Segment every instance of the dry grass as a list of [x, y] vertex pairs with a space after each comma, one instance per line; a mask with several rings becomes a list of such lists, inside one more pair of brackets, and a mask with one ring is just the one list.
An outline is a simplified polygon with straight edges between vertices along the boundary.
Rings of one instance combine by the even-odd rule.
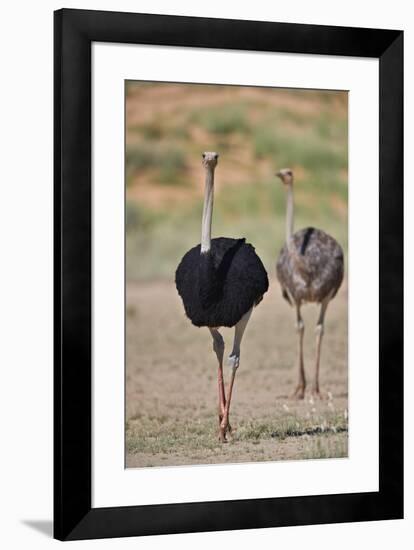
[[[226, 445], [219, 444], [217, 434], [216, 358], [212, 350], [211, 338], [207, 330], [195, 328], [185, 317], [173, 283], [128, 284], [126, 462], [129, 467], [273, 460], [293, 460], [310, 458], [342, 457], [347, 455], [347, 357], [346, 318], [347, 298], [345, 285], [328, 310], [321, 379], [326, 398], [314, 401], [309, 395], [302, 401], [292, 400], [288, 397], [296, 381], [295, 354], [296, 346], [293, 313], [280, 296], [279, 288], [274, 284], [252, 316], [243, 342], [241, 364], [237, 374], [231, 420], [235, 428], [233, 440]], [[312, 373], [316, 311], [314, 305], [304, 309], [306, 326], [305, 353], [308, 375]], [[227, 329], [223, 331], [228, 350], [231, 343], [232, 331]]]

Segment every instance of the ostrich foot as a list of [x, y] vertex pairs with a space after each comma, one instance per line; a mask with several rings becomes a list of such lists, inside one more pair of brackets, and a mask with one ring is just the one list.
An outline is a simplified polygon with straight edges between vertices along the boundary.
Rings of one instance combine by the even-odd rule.
[[228, 441], [228, 437], [229, 435], [231, 439], [232, 433], [232, 428], [229, 421], [228, 416], [226, 421], [225, 416], [225, 412], [219, 413], [219, 414], [219, 439], [221, 443], [227, 443]]
[[325, 395], [320, 391], [319, 387], [313, 386], [311, 392], [312, 397], [317, 398], [321, 400], [323, 400], [325, 399]]
[[305, 393], [305, 386], [301, 384], [299, 384], [291, 395], [290, 397], [293, 399], [296, 399], [300, 400], [304, 399]]
[[223, 421], [222, 421], [220, 425], [219, 432], [219, 439], [221, 443], [227, 443], [232, 437], [232, 428], [230, 424], [225, 425]]
[[219, 413], [219, 440], [222, 442], [228, 442], [226, 437], [227, 433], [230, 437], [232, 434], [232, 428], [229, 422], [227, 422], [227, 426], [224, 426], [223, 422], [224, 414], [225, 413]]
[[226, 436], [225, 432], [220, 426], [219, 435], [219, 442], [223, 444], [228, 442]]

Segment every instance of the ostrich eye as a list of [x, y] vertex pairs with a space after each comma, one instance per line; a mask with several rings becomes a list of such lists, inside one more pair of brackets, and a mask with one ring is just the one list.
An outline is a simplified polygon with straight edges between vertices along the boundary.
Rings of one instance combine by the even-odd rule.
[[220, 157], [218, 156], [220, 155], [216, 154], [214, 156], [216, 160]]
[[205, 153], [203, 153], [202, 156], [203, 160], [205, 157]]

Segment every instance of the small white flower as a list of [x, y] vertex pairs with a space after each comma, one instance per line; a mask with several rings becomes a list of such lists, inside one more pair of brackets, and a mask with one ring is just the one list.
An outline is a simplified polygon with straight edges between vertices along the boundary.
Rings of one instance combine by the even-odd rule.
[[289, 407], [285, 404], [283, 404], [283, 408], [287, 413], [289, 411]]
[[314, 404], [314, 400], [312, 396], [311, 396], [309, 400], [309, 404], [312, 405]]
[[316, 409], [314, 406], [311, 410], [312, 413], [316, 413]]
[[333, 398], [332, 393], [329, 391], [327, 393], [328, 399], [330, 402]]

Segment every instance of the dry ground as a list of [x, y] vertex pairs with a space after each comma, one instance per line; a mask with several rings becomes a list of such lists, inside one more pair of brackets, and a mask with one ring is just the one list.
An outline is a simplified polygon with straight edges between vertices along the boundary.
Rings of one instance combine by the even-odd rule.
[[[294, 312], [281, 297], [278, 285], [273, 283], [261, 304], [254, 310], [243, 340], [240, 366], [237, 374], [230, 418], [234, 429], [234, 438], [226, 445], [219, 444], [217, 434], [217, 364], [208, 330], [195, 328], [185, 316], [181, 302], [173, 284], [164, 282], [127, 284], [126, 467], [140, 467], [194, 464], [248, 462], [270, 460], [339, 457], [347, 456], [347, 414], [348, 392], [347, 363], [347, 290], [345, 281], [337, 297], [328, 308], [322, 354], [321, 386], [326, 398], [314, 401], [309, 394], [302, 402], [288, 398], [297, 380], [296, 357], [296, 335], [294, 327]], [[314, 345], [314, 328], [317, 316], [316, 306], [310, 305], [303, 308], [305, 323], [305, 363], [308, 380], [313, 375]], [[223, 329], [227, 355], [231, 350], [233, 330]]]

